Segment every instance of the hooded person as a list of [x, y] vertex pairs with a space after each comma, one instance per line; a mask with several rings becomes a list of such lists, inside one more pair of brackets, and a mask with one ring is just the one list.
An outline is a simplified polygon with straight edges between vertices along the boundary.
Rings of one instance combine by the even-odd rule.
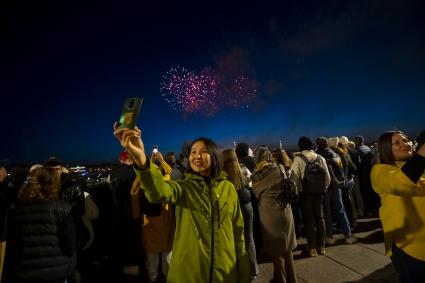
[[271, 257], [274, 269], [273, 276], [275, 282], [296, 282], [296, 278], [292, 251], [296, 248], [297, 245], [294, 222], [291, 205], [280, 201], [279, 196], [282, 190], [281, 182], [287, 178], [284, 167], [275, 161], [270, 150], [266, 147], [259, 147], [255, 152], [255, 157], [257, 162], [256, 167], [251, 177], [253, 190], [259, 202], [262, 237], [263, 239], [264, 251]]

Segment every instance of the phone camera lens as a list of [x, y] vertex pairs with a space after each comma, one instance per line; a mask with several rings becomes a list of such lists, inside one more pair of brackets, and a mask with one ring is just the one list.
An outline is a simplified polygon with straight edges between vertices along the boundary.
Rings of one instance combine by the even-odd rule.
[[129, 107], [130, 109], [133, 108], [134, 104], [134, 101], [133, 100], [129, 102]]

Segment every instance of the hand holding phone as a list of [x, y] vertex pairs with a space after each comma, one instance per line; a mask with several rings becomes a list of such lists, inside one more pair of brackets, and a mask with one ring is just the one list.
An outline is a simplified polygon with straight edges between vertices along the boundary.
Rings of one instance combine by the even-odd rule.
[[118, 127], [121, 128], [125, 128], [134, 129], [135, 126], [137, 122], [138, 116], [140, 112], [141, 107], [143, 100], [143, 98], [135, 97], [131, 98], [128, 98], [125, 100], [121, 116], [118, 123]]
[[141, 136], [141, 130], [137, 126], [132, 130], [125, 128], [118, 128], [118, 122], [115, 122], [113, 126], [113, 134], [118, 141], [124, 149], [126, 149], [134, 163], [141, 169], [146, 169], [148, 163], [144, 145]]
[[154, 145], [153, 148], [153, 153], [155, 156], [158, 152], [158, 145]]

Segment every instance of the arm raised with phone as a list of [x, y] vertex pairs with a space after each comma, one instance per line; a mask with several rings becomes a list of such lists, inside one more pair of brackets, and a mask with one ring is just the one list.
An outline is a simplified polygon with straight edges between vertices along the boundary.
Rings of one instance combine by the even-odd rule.
[[133, 161], [138, 167], [142, 169], [146, 169], [148, 161], [146, 156], [143, 142], [141, 138], [141, 131], [136, 125], [134, 129], [123, 128], [119, 128], [116, 122], [113, 127], [114, 135], [120, 143], [122, 147], [126, 149]]
[[182, 191], [182, 187], [178, 183], [171, 181], [165, 182], [160, 169], [146, 156], [145, 149], [141, 136], [141, 130], [136, 126], [132, 129], [124, 128], [120, 128], [116, 122], [113, 127], [114, 131], [114, 135], [120, 143], [126, 150], [135, 164], [135, 174], [142, 180], [141, 185], [146, 197], [150, 202], [157, 203], [169, 203], [178, 204]]
[[[243, 218], [236, 191], [232, 183], [227, 180], [225, 173], [221, 172], [221, 160], [214, 142], [206, 138], [199, 138], [192, 142], [190, 156], [190, 171], [186, 174], [185, 179], [176, 181], [170, 180], [165, 182], [160, 169], [146, 157], [145, 148], [142, 141], [140, 128], [118, 128], [117, 122], [114, 126], [114, 134], [120, 143], [127, 151], [135, 164], [135, 172], [140, 181], [144, 194], [149, 201], [155, 203], [168, 203], [175, 204], [176, 226], [173, 249], [173, 259], [171, 263], [167, 278], [171, 282], [208, 282], [215, 278], [221, 278], [218, 282], [228, 282], [249, 283], [249, 267], [248, 256], [245, 250]], [[189, 246], [193, 257], [187, 257]], [[161, 158], [159, 151], [157, 156]], [[203, 272], [207, 269], [211, 272]], [[209, 253], [204, 252], [211, 249]]]

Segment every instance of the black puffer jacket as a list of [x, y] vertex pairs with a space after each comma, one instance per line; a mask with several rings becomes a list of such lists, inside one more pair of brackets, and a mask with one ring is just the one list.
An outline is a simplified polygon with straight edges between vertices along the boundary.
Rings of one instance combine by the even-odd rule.
[[56, 201], [44, 201], [30, 205], [24, 205], [9, 209], [8, 220], [7, 246], [5, 264], [5, 282], [49, 282], [64, 281], [73, 271], [75, 267], [75, 254], [76, 250], [75, 237], [75, 228], [70, 213], [71, 206], [64, 202]]

